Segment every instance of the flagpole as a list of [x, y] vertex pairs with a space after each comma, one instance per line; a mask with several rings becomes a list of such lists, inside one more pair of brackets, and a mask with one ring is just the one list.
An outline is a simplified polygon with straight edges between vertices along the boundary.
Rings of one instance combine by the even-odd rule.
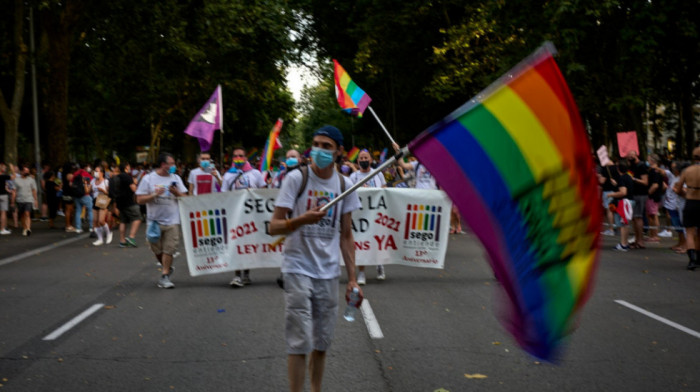
[[[402, 147], [396, 154], [373, 170], [366, 176], [358, 182], [328, 203], [323, 206], [319, 211], [325, 212], [357, 189], [361, 187], [379, 173], [409, 152], [407, 147]], [[282, 236], [269, 245], [274, 248], [286, 239], [286, 236]]]
[[223, 125], [220, 130], [220, 159], [219, 161], [221, 166], [221, 170], [224, 170], [223, 147]]
[[367, 108], [372, 114], [378, 122], [379, 123], [381, 127], [389, 138], [392, 143], [392, 145], [397, 144], [392, 137], [387, 129], [379, 118], [374, 111], [371, 106], [367, 106]]

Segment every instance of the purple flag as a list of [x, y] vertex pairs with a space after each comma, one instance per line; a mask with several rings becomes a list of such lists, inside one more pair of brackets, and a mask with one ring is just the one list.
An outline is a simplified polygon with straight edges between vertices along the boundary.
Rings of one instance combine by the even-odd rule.
[[201, 151], [208, 151], [211, 146], [215, 130], [221, 130], [223, 126], [222, 107], [222, 98], [221, 87], [219, 84], [215, 91], [207, 102], [195, 116], [188, 125], [184, 133], [194, 137], [198, 138]]

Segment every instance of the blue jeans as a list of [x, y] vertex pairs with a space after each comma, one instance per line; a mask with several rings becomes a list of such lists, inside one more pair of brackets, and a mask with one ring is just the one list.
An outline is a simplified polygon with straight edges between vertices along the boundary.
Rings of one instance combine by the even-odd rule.
[[92, 196], [86, 195], [79, 198], [74, 198], [75, 206], [75, 227], [77, 230], [81, 230], [81, 211], [83, 207], [87, 208], [86, 218], [88, 219], [90, 229], [92, 229], [93, 219], [93, 208]]

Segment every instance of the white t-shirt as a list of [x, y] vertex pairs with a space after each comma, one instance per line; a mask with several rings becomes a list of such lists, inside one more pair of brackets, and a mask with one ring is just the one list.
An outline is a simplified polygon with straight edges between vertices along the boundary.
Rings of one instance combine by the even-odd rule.
[[[221, 190], [223, 192], [240, 189], [257, 188], [266, 188], [267, 185], [263, 178], [262, 173], [256, 169], [252, 169], [241, 174], [240, 170], [235, 172], [226, 172], [223, 179]], [[232, 183], [235, 179], [235, 184]]]
[[162, 225], [168, 225], [179, 224], [180, 220], [177, 197], [170, 192], [169, 188], [174, 181], [179, 191], [183, 193], [187, 193], [187, 189], [181, 179], [177, 174], [170, 174], [167, 176], [161, 176], [154, 171], [144, 176], [140, 182], [136, 191], [135, 195], [145, 195], [154, 194], [157, 188], [164, 188], [165, 192], [157, 197], [152, 201], [147, 203], [147, 221], [155, 221]]
[[108, 188], [109, 180], [105, 179], [99, 185], [96, 183], [96, 179], [93, 178], [90, 183], [90, 184], [92, 191], [92, 197], [96, 199], [99, 193], [98, 188], [104, 190], [106, 194]]
[[188, 183], [194, 185], [193, 190], [193, 195], [205, 194], [218, 192], [216, 185], [216, 179], [211, 172], [207, 172], [200, 168], [196, 168], [189, 172]]
[[[328, 214], [316, 224], [308, 225], [303, 225], [287, 236], [284, 246], [284, 256], [281, 271], [285, 273], [298, 273], [317, 279], [333, 279], [340, 276], [340, 242], [341, 218], [343, 214], [348, 213], [361, 207], [358, 195], [354, 192], [328, 210]], [[345, 181], [345, 189], [349, 189], [352, 185], [348, 179], [337, 173], [328, 179], [321, 179], [309, 168], [306, 188], [297, 201], [297, 195], [302, 182], [302, 174], [300, 170], [294, 170], [286, 175], [276, 201], [276, 207], [288, 208], [292, 210], [292, 216], [296, 217], [317, 206], [323, 206], [339, 195], [341, 190], [339, 178]]]
[[425, 166], [421, 164], [417, 161], [413, 161], [409, 163], [411, 164], [415, 173], [416, 180], [415, 187], [417, 189], [438, 189], [437, 184], [434, 178], [430, 173]]
[[[386, 181], [384, 177], [383, 173], [380, 172], [373, 177], [364, 184], [363, 187], [369, 187], [380, 188], [386, 186]], [[365, 173], [359, 170], [352, 173], [349, 177], [350, 181], [354, 184], [356, 184], [360, 181], [368, 176], [372, 171]]]
[[17, 189], [16, 202], [19, 203], [33, 203], [34, 201], [33, 191], [37, 190], [35, 179], [30, 176], [25, 177], [18, 175], [14, 181], [16, 191]]

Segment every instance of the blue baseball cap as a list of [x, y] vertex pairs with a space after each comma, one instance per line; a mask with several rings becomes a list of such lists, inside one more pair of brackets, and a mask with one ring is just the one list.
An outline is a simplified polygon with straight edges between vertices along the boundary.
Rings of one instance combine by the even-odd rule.
[[319, 135], [328, 137], [335, 141], [338, 146], [339, 147], [343, 146], [343, 136], [340, 130], [333, 126], [326, 125], [314, 131], [313, 136]]

